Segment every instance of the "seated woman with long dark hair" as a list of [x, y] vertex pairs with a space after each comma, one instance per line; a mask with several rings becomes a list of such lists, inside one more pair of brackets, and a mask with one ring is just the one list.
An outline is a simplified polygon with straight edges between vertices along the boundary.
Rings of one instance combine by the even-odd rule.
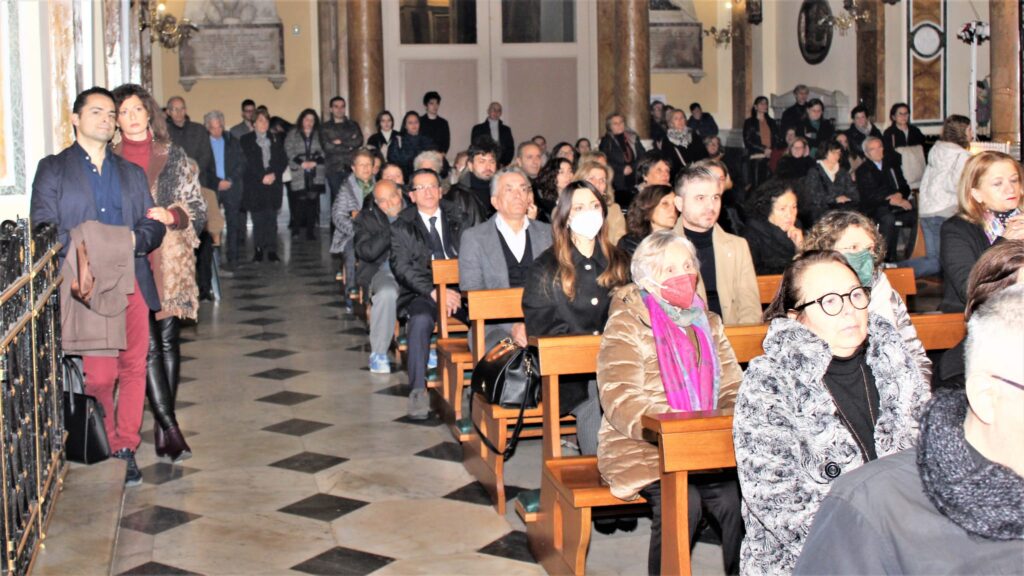
[[631, 257], [642, 240], [654, 232], [664, 230], [672, 230], [675, 226], [679, 215], [674, 203], [675, 197], [671, 186], [653, 185], [645, 187], [636, 197], [626, 217], [627, 229], [627, 234], [619, 240], [618, 247]]
[[918, 412], [929, 397], [928, 386], [899, 333], [889, 321], [868, 311], [871, 293], [841, 254], [832, 250], [803, 252], [785, 271], [779, 290], [763, 317], [770, 324], [763, 345], [765, 354], [750, 361], [736, 400], [733, 429], [735, 454], [742, 495], [746, 534], [740, 554], [743, 574], [788, 574], [792, 571], [819, 506], [835, 479], [868, 462], [916, 445]]
[[565, 158], [555, 156], [546, 163], [537, 176], [536, 188], [534, 192], [534, 201], [537, 207], [537, 219], [549, 223], [561, 192], [573, 179], [573, 163]]
[[[607, 212], [605, 200], [591, 184], [576, 180], [562, 191], [552, 220], [552, 246], [532, 262], [524, 291], [522, 304], [528, 336], [547, 336], [565, 334], [601, 334], [607, 319], [612, 290], [629, 282], [627, 257], [609, 241], [605, 216]], [[579, 447], [582, 454], [595, 454], [597, 449], [597, 434], [601, 419], [596, 383], [588, 376], [581, 380], [563, 379], [559, 382], [562, 414], [572, 413], [576, 416]]]
[[747, 211], [747, 221], [742, 234], [749, 246], [757, 275], [781, 274], [803, 244], [803, 231], [799, 228], [797, 219], [798, 209], [797, 195], [792, 182], [783, 181], [772, 179], [756, 189], [748, 202]]

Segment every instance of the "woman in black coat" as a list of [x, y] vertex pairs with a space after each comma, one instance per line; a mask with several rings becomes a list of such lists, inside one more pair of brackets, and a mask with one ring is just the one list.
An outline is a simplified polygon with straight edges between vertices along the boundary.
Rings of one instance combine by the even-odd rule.
[[970, 158], [963, 169], [958, 192], [959, 212], [942, 224], [941, 233], [940, 259], [944, 282], [944, 292], [940, 310], [952, 313], [964, 311], [967, 300], [967, 283], [972, 267], [990, 246], [1008, 240], [1024, 240], [1024, 215], [1022, 211], [1022, 184], [1024, 169], [1011, 156], [998, 152], [986, 151]]
[[634, 200], [626, 216], [627, 234], [620, 239], [617, 247], [631, 257], [641, 242], [652, 233], [657, 231], [674, 229], [679, 215], [674, 203], [674, 193], [671, 186], [659, 185], [651, 185], [643, 188]]
[[670, 113], [668, 127], [662, 139], [654, 142], [660, 151], [663, 158], [668, 162], [672, 181], [676, 178], [683, 168], [708, 157], [708, 153], [700, 135], [687, 126], [685, 113], [681, 110], [675, 109]]
[[270, 262], [280, 261], [277, 255], [277, 212], [281, 209], [283, 198], [283, 187], [282, 176], [289, 163], [283, 144], [283, 137], [269, 131], [270, 119], [266, 112], [257, 112], [254, 122], [254, 131], [242, 137], [240, 143], [245, 161], [243, 196], [243, 208], [252, 214], [255, 252], [254, 261], [261, 261], [265, 251]]
[[773, 148], [780, 146], [781, 141], [775, 121], [769, 114], [769, 103], [767, 97], [760, 96], [755, 99], [751, 112], [751, 116], [744, 121], [743, 130], [744, 149], [748, 158], [751, 182], [751, 187], [755, 188], [768, 179], [770, 173], [769, 164]]
[[925, 142], [923, 134], [918, 128], [909, 122], [910, 114], [909, 106], [905, 103], [901, 102], [895, 104], [891, 107], [889, 116], [892, 124], [883, 132], [883, 143], [887, 152], [891, 153], [897, 148], [908, 146], [923, 145]]
[[[607, 319], [612, 290], [627, 283], [629, 279], [627, 257], [609, 242], [606, 223], [607, 209], [604, 199], [592, 185], [583, 181], [575, 181], [562, 190], [552, 220], [552, 246], [535, 259], [530, 267], [522, 302], [527, 333], [531, 336], [546, 336], [566, 334], [601, 334]], [[561, 412], [576, 414], [579, 445], [582, 454], [596, 454], [598, 432], [601, 415], [595, 380], [584, 386], [580, 381], [560, 381]]]
[[411, 181], [414, 158], [422, 152], [429, 150], [436, 150], [436, 147], [431, 139], [420, 134], [420, 118], [418, 113], [414, 111], [408, 111], [403, 119], [402, 130], [393, 144], [389, 145], [387, 159], [401, 167], [406, 181]]
[[803, 179], [799, 199], [801, 223], [808, 229], [829, 210], [839, 208], [850, 210], [856, 209], [859, 199], [858, 190], [848, 170], [842, 166], [843, 146], [835, 140], [831, 140], [819, 152], [819, 159]]
[[397, 141], [399, 134], [394, 129], [394, 117], [389, 111], [385, 110], [377, 114], [376, 121], [377, 132], [371, 136], [367, 141], [367, 146], [378, 149], [383, 158], [387, 158], [390, 146]]
[[612, 184], [615, 194], [615, 201], [621, 206], [628, 206], [631, 202], [636, 179], [637, 164], [645, 151], [638, 135], [633, 130], [626, 128], [625, 119], [621, 114], [613, 113], [606, 119], [606, 132], [599, 143], [599, 150], [605, 154], [609, 165], [614, 170], [614, 176]]
[[798, 227], [797, 214], [797, 196], [791, 182], [774, 179], [765, 183], [755, 191], [749, 202], [747, 209], [748, 218], [742, 234], [748, 243], [757, 275], [781, 274], [791, 262], [803, 244], [803, 231]]

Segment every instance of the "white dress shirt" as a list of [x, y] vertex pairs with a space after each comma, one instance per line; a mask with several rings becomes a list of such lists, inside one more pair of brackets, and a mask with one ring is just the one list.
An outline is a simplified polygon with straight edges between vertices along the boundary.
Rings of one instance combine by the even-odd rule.
[[522, 262], [526, 248], [527, 236], [527, 230], [529, 226], [529, 218], [524, 217], [522, 228], [517, 232], [507, 223], [503, 219], [499, 213], [496, 218], [496, 227], [499, 232], [518, 262]]
[[426, 214], [421, 211], [417, 211], [429, 234], [431, 227], [430, 218], [437, 217], [435, 225], [441, 239], [443, 247], [446, 247], [446, 255], [448, 244], [445, 239], [445, 234], [442, 221], [442, 211], [439, 207], [433, 215]]

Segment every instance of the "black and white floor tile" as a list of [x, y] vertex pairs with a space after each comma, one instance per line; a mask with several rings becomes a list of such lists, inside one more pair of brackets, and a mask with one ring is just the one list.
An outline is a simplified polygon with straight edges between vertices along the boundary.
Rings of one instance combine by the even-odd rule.
[[[222, 283], [223, 299], [216, 304], [202, 303], [198, 325], [183, 330], [183, 354], [192, 359], [183, 365], [177, 417], [195, 455], [176, 466], [157, 459], [153, 451], [151, 417], [147, 414], [138, 459], [145, 478], [142, 486], [127, 489], [112, 574], [378, 574], [544, 574], [529, 553], [524, 527], [512, 510], [499, 517], [483, 489], [462, 466], [462, 450], [436, 416], [423, 422], [406, 419], [408, 388], [405, 374], [377, 375], [365, 370], [369, 354], [365, 324], [339, 308], [341, 291], [324, 241], [285, 244], [282, 264], [250, 264]], [[635, 534], [594, 537], [587, 570], [591, 575], [644, 573], [649, 530], [643, 522]], [[540, 445], [526, 440], [506, 466], [508, 493], [540, 486]], [[721, 572], [718, 548], [703, 551], [711, 568], [697, 573]]]

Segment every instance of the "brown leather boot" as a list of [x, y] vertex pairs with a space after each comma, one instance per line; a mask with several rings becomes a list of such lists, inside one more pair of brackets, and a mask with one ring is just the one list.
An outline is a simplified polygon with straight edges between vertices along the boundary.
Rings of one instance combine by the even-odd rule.
[[164, 431], [164, 456], [170, 458], [173, 463], [178, 463], [191, 458], [192, 452], [180, 430], [177, 426], [173, 426]]

